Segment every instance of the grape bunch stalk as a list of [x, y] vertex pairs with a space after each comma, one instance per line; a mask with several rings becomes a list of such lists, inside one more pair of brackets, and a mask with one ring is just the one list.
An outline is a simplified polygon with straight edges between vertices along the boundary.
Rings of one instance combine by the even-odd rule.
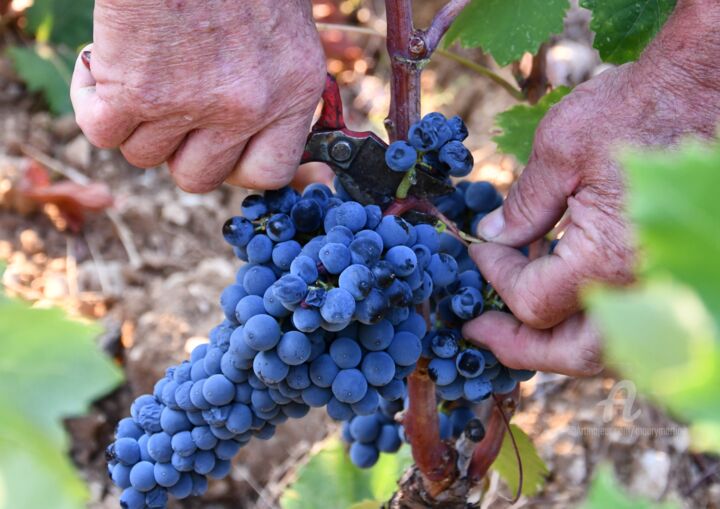
[[[222, 234], [242, 263], [234, 282], [223, 290], [219, 303], [226, 318], [209, 333], [209, 343], [195, 347], [187, 361], [169, 368], [152, 392], [135, 399], [129, 416], [118, 423], [115, 441], [107, 447], [108, 473], [122, 492], [119, 503], [126, 509], [165, 508], [169, 497], [201, 496], [207, 489], [208, 478], [220, 479], [229, 473], [233, 456], [252, 439], [268, 440], [285, 420], [302, 418], [313, 407], [324, 407], [331, 418], [344, 423], [343, 438], [348, 442], [351, 460], [360, 468], [372, 467], [381, 452], [396, 452], [406, 435], [402, 420], [408, 403], [407, 380], [423, 357], [437, 386], [437, 407], [442, 439], [450, 441], [461, 436], [477, 441], [483, 438], [482, 425], [473, 412], [474, 405], [496, 393], [507, 393], [533, 373], [504, 368], [490, 351], [475, 347], [461, 337], [461, 325], [488, 309], [502, 309], [502, 303], [471, 261], [465, 244], [439, 221], [413, 224], [398, 215], [384, 214], [379, 206], [354, 202], [336, 178], [335, 191], [322, 184], [311, 184], [300, 194], [289, 187], [244, 199], [241, 214], [226, 221]], [[409, 173], [425, 163], [445, 176], [468, 173], [468, 153], [462, 143], [468, 132], [458, 116], [448, 120], [435, 112], [411, 127], [407, 143], [392, 143], [387, 153], [389, 166]], [[455, 221], [453, 227], [469, 232], [478, 217], [501, 205], [502, 198], [490, 184], [461, 182], [452, 195], [437, 199], [433, 206]]]

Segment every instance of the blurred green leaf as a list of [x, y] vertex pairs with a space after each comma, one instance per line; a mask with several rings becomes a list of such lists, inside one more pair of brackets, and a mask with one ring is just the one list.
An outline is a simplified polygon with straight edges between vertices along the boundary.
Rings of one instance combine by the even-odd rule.
[[[538, 492], [545, 483], [546, 477], [549, 472], [545, 464], [538, 454], [533, 442], [523, 430], [514, 424], [509, 424], [516, 441], [522, 463], [523, 473], [523, 479], [522, 494], [526, 496], [532, 496]], [[508, 433], [506, 432], [500, 452], [490, 468], [495, 470], [507, 484], [510, 491], [513, 495], [517, 492], [519, 480], [519, 469], [515, 451], [512, 441]]]
[[521, 58], [525, 52], [535, 53], [541, 44], [552, 34], [562, 32], [565, 13], [569, 6], [569, 0], [473, 0], [460, 14], [446, 34], [445, 43], [447, 47], [458, 39], [464, 47], [479, 47], [491, 54], [501, 67]]
[[580, 5], [592, 11], [592, 17], [590, 27], [595, 33], [594, 46], [599, 51], [603, 61], [619, 65], [637, 59], [643, 50], [661, 28], [675, 7], [676, 0], [581, 0]]
[[74, 470], [70, 461], [62, 449], [31, 421], [0, 402], [0, 490], [0, 509], [34, 509], [50, 507], [54, 509], [85, 509], [88, 495], [86, 487]]
[[571, 91], [566, 87], [559, 87], [543, 97], [538, 103], [532, 106], [524, 105], [517, 105], [496, 116], [496, 124], [503, 132], [493, 138], [502, 152], [515, 155], [520, 162], [527, 164], [532, 148], [535, 132], [538, 125], [550, 108]]
[[593, 316], [604, 336], [604, 348], [608, 359], [637, 384], [640, 390], [658, 400], [674, 412], [696, 423], [720, 423], [720, 400], [717, 396], [717, 389], [720, 385], [720, 343], [714, 323], [703, 303], [690, 287], [668, 280], [655, 279], [642, 286], [627, 290], [604, 289], [589, 292], [586, 300]]
[[0, 358], [0, 408], [23, 416], [47, 436], [58, 447], [64, 444], [64, 430], [60, 421], [64, 418], [83, 414], [92, 401], [115, 387], [121, 380], [120, 371], [95, 346], [94, 339], [100, 330], [96, 327], [66, 318], [63, 311], [56, 309], [34, 309], [15, 299], [0, 298], [0, 336], [3, 342], [3, 354]]
[[59, 44], [63, 44], [74, 50], [83, 44], [91, 42], [93, 38], [92, 28], [94, 0], [34, 0], [33, 5], [26, 11], [27, 25], [26, 30], [37, 38], [39, 42]]
[[655, 398], [677, 414], [692, 422], [694, 435], [704, 447], [720, 450], [720, 399], [716, 396], [720, 383], [720, 215], [720, 204], [714, 193], [720, 183], [720, 145], [702, 146], [696, 143], [686, 143], [677, 151], [670, 153], [636, 153], [623, 157], [629, 181], [629, 214], [635, 225], [642, 259], [641, 283], [629, 289], [596, 289], [588, 292], [586, 300], [592, 315], [605, 337], [604, 347], [609, 359], [636, 382], [641, 390]]
[[717, 198], [717, 191], [720, 187], [720, 143], [710, 147], [694, 143], [686, 143], [680, 150], [671, 152], [629, 154], [622, 159], [629, 181], [629, 214], [636, 225], [643, 258], [643, 274], [647, 277], [669, 274], [695, 289], [713, 314], [716, 324], [720, 329], [720, 202]]
[[349, 459], [340, 440], [333, 438], [299, 470], [297, 479], [282, 496], [281, 505], [282, 509], [347, 509], [359, 504], [369, 504], [387, 501], [396, 490], [398, 480], [406, 468], [413, 464], [409, 448], [404, 446], [397, 454], [381, 454], [380, 459], [372, 469], [364, 470], [355, 467]]
[[3, 354], [0, 358], [0, 455], [0, 509], [35, 509], [48, 506], [48, 500], [52, 500], [52, 507], [59, 509], [80, 509], [84, 507], [87, 493], [85, 486], [76, 474], [66, 453], [67, 441], [62, 420], [85, 413], [91, 402], [112, 389], [121, 381], [120, 371], [96, 347], [94, 340], [98, 331], [97, 327], [67, 319], [62, 311], [55, 309], [34, 309], [22, 302], [0, 295], [0, 335], [3, 345]]
[[586, 500], [580, 509], [674, 509], [678, 507], [675, 503], [665, 503], [661, 504], [656, 502], [637, 498], [632, 498], [626, 495], [624, 491], [615, 478], [610, 467], [606, 466], [602, 466], [598, 470], [592, 483]]
[[70, 83], [72, 72], [73, 59], [69, 61], [67, 51], [59, 51], [47, 45], [37, 44], [31, 47], [10, 47], [7, 51], [17, 72], [27, 86], [28, 90], [41, 93], [45, 99], [51, 111], [55, 114], [60, 115], [69, 113], [73, 111], [70, 99]]

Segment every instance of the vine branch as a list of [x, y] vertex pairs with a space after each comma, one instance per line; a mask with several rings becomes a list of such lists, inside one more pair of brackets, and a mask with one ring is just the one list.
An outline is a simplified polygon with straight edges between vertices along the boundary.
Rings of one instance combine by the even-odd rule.
[[[522, 101], [526, 100], [524, 93], [511, 83], [489, 68], [466, 58], [454, 52], [445, 49], [437, 48], [434, 54], [454, 61], [464, 67], [476, 73], [486, 77], [501, 87], [517, 100]], [[369, 27], [330, 23], [318, 22], [316, 24], [317, 29], [321, 31], [328, 31], [335, 30], [377, 37], [386, 38], [386, 34]]]
[[420, 119], [420, 74], [425, 62], [420, 60], [417, 45], [422, 40], [413, 26], [413, 19], [412, 0], [386, 0], [386, 13], [388, 30], [387, 39], [387, 49], [391, 62], [391, 100], [390, 111], [385, 123], [391, 141], [405, 138], [411, 124]]
[[437, 48], [442, 38], [463, 9], [469, 4], [470, 0], [451, 0], [439, 10], [433, 19], [428, 29], [424, 33], [426, 51], [428, 55], [432, 54]]

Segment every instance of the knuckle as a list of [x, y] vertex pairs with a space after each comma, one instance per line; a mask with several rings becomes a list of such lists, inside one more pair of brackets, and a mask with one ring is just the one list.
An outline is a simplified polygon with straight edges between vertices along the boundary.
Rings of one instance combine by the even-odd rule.
[[209, 192], [219, 187], [220, 183], [201, 178], [201, 175], [184, 176], [175, 174], [174, 178], [176, 185], [183, 191], [194, 194], [200, 194]]
[[120, 150], [127, 162], [136, 167], [145, 169], [157, 166], [164, 162], [161, 158], [153, 154], [149, 154], [146, 152], [141, 152], [122, 146], [121, 145]]
[[593, 376], [599, 374], [604, 368], [601, 358], [601, 350], [599, 341], [595, 340], [577, 348], [576, 354], [572, 359], [572, 368], [577, 375], [584, 376]]
[[92, 145], [101, 149], [109, 149], [116, 148], [117, 144], [113, 139], [112, 133], [107, 130], [104, 126], [105, 123], [94, 119], [81, 117], [76, 115], [76, 122], [85, 136]]
[[264, 125], [267, 121], [267, 114], [271, 107], [270, 95], [265, 87], [255, 87], [250, 90], [246, 90], [240, 89], [222, 94], [220, 103], [225, 104], [234, 118], [241, 119], [244, 125]]
[[270, 165], [257, 165], [249, 171], [240, 170], [240, 180], [243, 186], [255, 189], [265, 189], [272, 190], [281, 188], [289, 184], [292, 180], [293, 174], [282, 170]]

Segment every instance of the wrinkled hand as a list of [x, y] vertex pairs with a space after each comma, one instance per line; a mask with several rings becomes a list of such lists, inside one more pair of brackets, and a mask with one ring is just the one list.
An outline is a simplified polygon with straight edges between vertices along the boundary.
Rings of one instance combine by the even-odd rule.
[[95, 6], [92, 53], [92, 73], [77, 59], [71, 93], [78, 123], [92, 144], [105, 148], [119, 147], [129, 162], [144, 169], [166, 162], [179, 187], [191, 192], [206, 192], [226, 181], [255, 189], [278, 188], [290, 182], [298, 165], [314, 111], [324, 86], [325, 60], [307, 0], [227, 2], [216, 0], [189, 3], [183, 0], [97, 0]]
[[[700, 75], [675, 66], [669, 30], [682, 30], [671, 23], [663, 35], [665, 42], [650, 49], [639, 62], [608, 71], [577, 88], [550, 111], [537, 130], [532, 155], [528, 165], [511, 191], [503, 207], [489, 215], [479, 225], [479, 234], [492, 242], [473, 246], [470, 252], [483, 274], [498, 292], [513, 313], [487, 312], [464, 327], [465, 336], [489, 348], [509, 367], [550, 371], [574, 375], [596, 374], [601, 368], [600, 336], [580, 309], [578, 294], [583, 285], [591, 281], [600, 281], [614, 285], [625, 285], [633, 280], [634, 255], [630, 230], [623, 217], [624, 180], [622, 171], [613, 159], [614, 149], [621, 145], [666, 146], [691, 133], [712, 136], [720, 116], [720, 72], [707, 69]], [[546, 235], [566, 212], [569, 224], [554, 253], [531, 261], [511, 246], [525, 245]], [[653, 53], [659, 45], [663, 52]]]

